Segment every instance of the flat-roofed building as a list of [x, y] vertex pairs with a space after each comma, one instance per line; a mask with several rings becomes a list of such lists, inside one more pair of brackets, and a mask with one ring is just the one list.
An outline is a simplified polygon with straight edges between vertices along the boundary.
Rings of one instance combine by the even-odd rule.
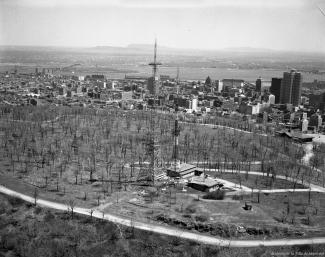
[[195, 176], [200, 176], [198, 175], [202, 174], [202, 170], [198, 168], [194, 165], [185, 163], [183, 163], [179, 165], [173, 165], [167, 169], [167, 175], [170, 177], [185, 178], [189, 178]]
[[196, 176], [192, 178], [188, 184], [188, 186], [197, 190], [205, 192], [211, 192], [216, 190], [222, 187], [223, 185], [223, 184], [214, 179], [207, 177]]

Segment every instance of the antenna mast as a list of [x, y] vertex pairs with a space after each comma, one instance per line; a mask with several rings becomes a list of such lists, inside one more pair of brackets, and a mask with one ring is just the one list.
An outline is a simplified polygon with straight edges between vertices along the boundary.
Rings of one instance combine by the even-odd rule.
[[157, 39], [155, 39], [154, 50], [154, 61], [148, 64], [151, 66], [152, 66], [153, 74], [153, 79], [154, 95], [157, 95], [159, 92], [159, 86], [157, 74], [158, 66], [162, 64], [159, 62], [157, 62]]
[[[179, 139], [180, 131], [178, 119], [178, 103], [176, 103], [175, 106], [175, 110], [176, 116], [174, 125], [174, 129], [172, 133], [174, 137], [174, 141], [173, 154], [172, 158], [174, 161], [174, 165], [175, 171], [176, 173], [177, 169], [180, 169], [180, 162], [178, 159], [178, 153]], [[177, 87], [177, 100], [178, 102], [179, 92], [179, 66], [177, 69], [177, 75], [176, 79]]]

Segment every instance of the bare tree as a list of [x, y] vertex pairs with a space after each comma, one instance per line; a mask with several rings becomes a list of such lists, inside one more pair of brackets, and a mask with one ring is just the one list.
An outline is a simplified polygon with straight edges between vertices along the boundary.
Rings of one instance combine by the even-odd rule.
[[74, 209], [76, 205], [76, 203], [74, 199], [72, 198], [70, 198], [67, 202], [68, 208], [68, 212], [70, 209], [71, 213], [71, 217], [73, 220], [74, 216]]
[[34, 202], [35, 207], [37, 203], [37, 200], [39, 193], [37, 188], [35, 186], [33, 194]]

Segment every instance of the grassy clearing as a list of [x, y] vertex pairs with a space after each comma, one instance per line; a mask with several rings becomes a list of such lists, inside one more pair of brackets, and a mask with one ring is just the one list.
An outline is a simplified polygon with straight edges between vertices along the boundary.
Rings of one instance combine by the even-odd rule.
[[75, 215], [73, 219], [69, 213], [53, 211], [48, 209], [36, 208], [18, 199], [5, 196], [0, 194], [0, 256], [51, 257], [59, 256], [64, 257], [74, 256], [87, 257], [99, 256], [130, 257], [154, 256], [189, 257], [199, 256], [240, 257], [270, 256], [278, 253], [282, 256], [289, 256], [289, 253], [304, 254], [313, 252], [320, 253], [325, 251], [325, 246], [319, 245], [311, 246], [305, 245], [297, 247], [272, 247], [240, 248], [231, 248], [202, 245], [176, 237], [170, 237], [146, 232], [121, 226], [117, 226], [112, 223], [78, 215]]
[[[260, 204], [257, 204], [261, 209], [272, 216], [276, 220], [285, 224], [289, 224], [292, 226], [298, 227], [302, 231], [306, 231], [306, 233], [317, 236], [321, 235], [325, 237], [325, 233], [323, 229], [325, 226], [325, 195], [320, 193], [314, 192], [309, 193], [295, 192], [296, 193], [276, 194], [260, 194]], [[254, 195], [253, 198], [256, 203], [257, 201], [258, 195]]]

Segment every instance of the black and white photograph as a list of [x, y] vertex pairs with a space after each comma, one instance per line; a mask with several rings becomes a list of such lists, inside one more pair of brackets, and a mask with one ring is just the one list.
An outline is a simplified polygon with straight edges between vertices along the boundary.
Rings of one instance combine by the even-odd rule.
[[0, 0], [0, 257], [295, 257], [325, 256], [325, 0]]

